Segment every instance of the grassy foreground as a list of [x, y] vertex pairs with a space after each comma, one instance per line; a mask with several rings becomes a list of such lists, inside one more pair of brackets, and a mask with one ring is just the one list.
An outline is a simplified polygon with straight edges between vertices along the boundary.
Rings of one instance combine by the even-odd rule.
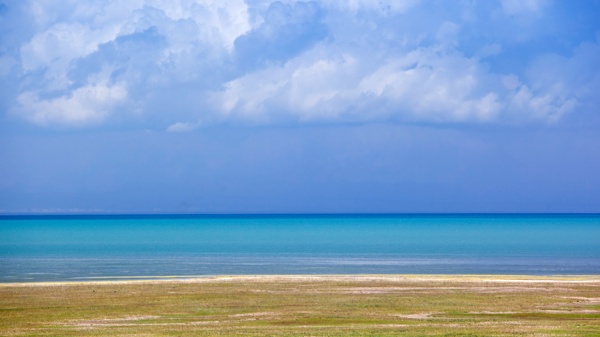
[[222, 277], [186, 280], [65, 283], [0, 284], [0, 335], [5, 336], [257, 336], [540, 336], [600, 336], [600, 277], [439, 276], [294, 276]]

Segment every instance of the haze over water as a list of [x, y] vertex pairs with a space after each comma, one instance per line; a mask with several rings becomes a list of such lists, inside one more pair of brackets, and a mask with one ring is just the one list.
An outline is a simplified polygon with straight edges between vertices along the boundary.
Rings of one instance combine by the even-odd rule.
[[229, 216], [157, 215], [129, 216], [7, 216], [0, 218], [0, 282], [103, 279], [137, 277], [242, 274], [398, 274], [413, 273], [436, 274], [526, 274], [543, 275], [566, 274], [600, 274], [600, 215], [233, 215]]

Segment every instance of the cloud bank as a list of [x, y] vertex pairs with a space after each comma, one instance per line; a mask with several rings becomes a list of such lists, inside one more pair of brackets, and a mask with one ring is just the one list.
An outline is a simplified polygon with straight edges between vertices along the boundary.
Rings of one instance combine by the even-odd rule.
[[[13, 89], [2, 89], [3, 105], [12, 117], [44, 127], [97, 127], [113, 123], [143, 128], [153, 127], [170, 131], [190, 131], [205, 125], [224, 123], [260, 124], [345, 123], [384, 121], [430, 123], [556, 123], [569, 114], [599, 108], [594, 88], [600, 87], [600, 33], [575, 36], [546, 28], [567, 14], [552, 1], [445, 2], [399, 1], [241, 1], [192, 0], [72, 1], [38, 1], [6, 2], [0, 7], [0, 18], [4, 27], [0, 32], [0, 81]], [[543, 48], [531, 47], [543, 43]]]

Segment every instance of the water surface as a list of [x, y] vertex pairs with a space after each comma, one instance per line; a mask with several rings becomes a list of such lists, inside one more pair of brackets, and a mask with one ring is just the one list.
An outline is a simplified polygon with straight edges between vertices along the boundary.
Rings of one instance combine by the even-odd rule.
[[246, 215], [224, 216], [159, 215], [91, 216], [0, 216], [0, 282], [71, 280], [166, 275], [279, 274], [400, 274], [404, 273], [447, 274], [522, 274], [541, 275], [564, 274], [600, 274], [600, 215]]

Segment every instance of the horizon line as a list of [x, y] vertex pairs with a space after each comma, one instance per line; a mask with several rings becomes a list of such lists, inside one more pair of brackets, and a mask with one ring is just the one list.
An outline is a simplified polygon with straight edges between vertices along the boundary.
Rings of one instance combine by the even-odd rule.
[[217, 212], [213, 213], [179, 212], [95, 212], [8, 212], [4, 213], [0, 212], [0, 218], [15, 217], [121, 217], [142, 217], [146, 216], [159, 217], [229, 217], [275, 217], [279, 216], [283, 217], [288, 216], [341, 216], [479, 216], [487, 216], [492, 215], [505, 216], [552, 215], [556, 216], [565, 215], [600, 215], [600, 212], [271, 212]]

